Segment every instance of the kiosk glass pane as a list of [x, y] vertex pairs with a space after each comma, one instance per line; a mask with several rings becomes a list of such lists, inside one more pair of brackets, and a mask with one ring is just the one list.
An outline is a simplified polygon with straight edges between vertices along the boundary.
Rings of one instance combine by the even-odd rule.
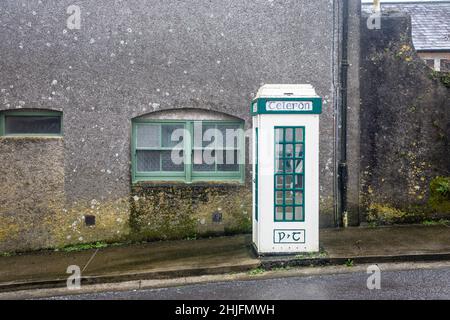
[[303, 175], [297, 174], [295, 175], [294, 176], [295, 181], [294, 184], [294, 188], [297, 189], [303, 189]]
[[286, 128], [285, 133], [285, 141], [288, 142], [292, 142], [294, 137], [294, 129], [292, 128]]
[[280, 206], [276, 206], [275, 209], [275, 219], [278, 221], [282, 221], [283, 219], [284, 207]]
[[275, 185], [274, 192], [274, 217], [275, 221], [281, 221], [285, 222], [294, 221], [304, 221], [304, 168], [305, 164], [304, 153], [304, 135], [304, 127], [299, 127], [288, 126], [284, 127], [275, 127], [275, 164], [274, 181]]
[[278, 205], [282, 205], [283, 203], [283, 193], [282, 191], [278, 191], [277, 193], [276, 191], [276, 204]]
[[294, 208], [290, 206], [285, 208], [285, 219], [289, 221], [294, 220], [293, 209]]
[[281, 189], [282, 191], [284, 184], [284, 176], [282, 175], [276, 175], [275, 178], [275, 188], [277, 189]]
[[302, 144], [296, 144], [295, 147], [295, 158], [303, 158], [304, 149], [304, 145]]
[[295, 141], [303, 141], [303, 130], [295, 130]]
[[285, 151], [285, 157], [288, 158], [289, 158], [293, 157], [294, 149], [294, 145], [292, 144], [286, 144]]
[[294, 200], [296, 205], [303, 205], [303, 193], [302, 191], [299, 191], [295, 192], [295, 195]]
[[303, 211], [303, 207], [301, 206], [296, 206], [294, 210], [294, 217], [295, 221], [304, 221]]
[[294, 168], [294, 161], [289, 159], [285, 159], [284, 161], [285, 171], [287, 173], [292, 173]]
[[283, 129], [275, 129], [275, 140], [276, 142], [280, 142], [284, 140], [283, 135]]

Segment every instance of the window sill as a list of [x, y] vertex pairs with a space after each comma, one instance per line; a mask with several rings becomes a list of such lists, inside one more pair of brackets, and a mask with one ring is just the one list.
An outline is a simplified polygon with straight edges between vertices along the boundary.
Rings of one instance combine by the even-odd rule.
[[222, 186], [245, 186], [245, 182], [238, 180], [218, 181], [220, 180], [214, 181], [195, 181], [191, 182], [177, 181], [151, 181], [141, 180], [139, 181], [135, 181], [132, 183], [132, 187], [144, 186], [165, 187], [171, 187], [175, 186], [186, 187], [210, 187], [215, 186], [213, 187]]
[[0, 135], [0, 139], [17, 139], [17, 140], [21, 139], [38, 140], [57, 139], [63, 139], [63, 136], [59, 135], [2, 135], [1, 137]]

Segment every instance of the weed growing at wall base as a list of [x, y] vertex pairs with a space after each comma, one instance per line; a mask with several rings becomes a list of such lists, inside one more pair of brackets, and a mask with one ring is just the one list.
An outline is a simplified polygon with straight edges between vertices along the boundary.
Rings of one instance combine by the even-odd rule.
[[91, 249], [97, 249], [104, 248], [108, 247], [108, 244], [104, 242], [95, 242], [97, 243], [79, 244], [73, 245], [65, 247], [61, 249], [64, 252], [74, 252]]

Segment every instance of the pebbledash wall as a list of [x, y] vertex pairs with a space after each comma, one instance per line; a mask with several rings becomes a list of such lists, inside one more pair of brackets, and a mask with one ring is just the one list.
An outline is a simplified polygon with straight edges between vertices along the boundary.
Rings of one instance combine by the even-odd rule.
[[[226, 1], [219, 0], [153, 1], [141, 0], [118, 1], [31, 0], [27, 1], [3, 0], [0, 5], [0, 110], [55, 110], [63, 113], [63, 133], [61, 137], [0, 137], [0, 251], [37, 249], [93, 241], [148, 240], [192, 237], [199, 235], [247, 232], [251, 230], [251, 194], [249, 165], [246, 165], [245, 182], [213, 182], [179, 183], [159, 181], [131, 183], [131, 149], [132, 119], [142, 116], [154, 116], [167, 110], [182, 110], [178, 114], [193, 114], [237, 119], [243, 121], [245, 128], [252, 127], [248, 104], [260, 86], [265, 83], [311, 83], [324, 100], [320, 137], [320, 201], [322, 226], [332, 226], [335, 212], [335, 112], [338, 88], [341, 1], [321, 0], [284, 0]], [[68, 29], [67, 24], [67, 8], [71, 5], [80, 6], [81, 29]], [[359, 40], [359, 1], [351, 1], [350, 8], [354, 24], [350, 29], [354, 38]], [[87, 226], [84, 219], [88, 214], [96, 217], [95, 225]], [[353, 62], [356, 68], [359, 55], [356, 49]]]

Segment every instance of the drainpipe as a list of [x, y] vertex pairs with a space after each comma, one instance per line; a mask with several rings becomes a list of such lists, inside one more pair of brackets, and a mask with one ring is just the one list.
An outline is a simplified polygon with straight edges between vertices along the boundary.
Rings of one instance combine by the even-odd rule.
[[347, 89], [348, 67], [349, 67], [348, 60], [348, 31], [349, 9], [348, 0], [343, 0], [342, 16], [342, 44], [341, 59], [340, 92], [340, 120], [341, 124], [340, 131], [340, 148], [338, 170], [339, 200], [340, 204], [339, 209], [339, 218], [337, 222], [338, 227], [347, 227], [348, 223], [347, 192], [348, 177], [347, 158]]

